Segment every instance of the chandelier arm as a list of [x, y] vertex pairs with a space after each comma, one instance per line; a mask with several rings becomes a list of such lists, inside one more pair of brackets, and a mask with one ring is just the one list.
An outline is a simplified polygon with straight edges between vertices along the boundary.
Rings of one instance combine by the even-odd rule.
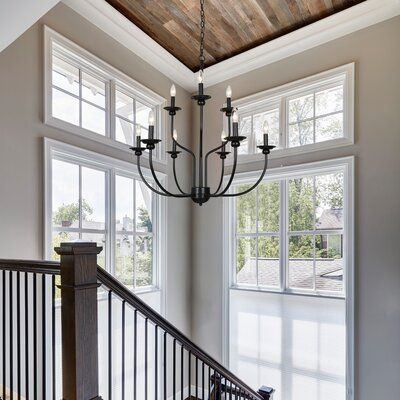
[[184, 194], [176, 194], [172, 193], [165, 189], [161, 183], [160, 182], [155, 172], [153, 164], [152, 154], [152, 150], [149, 150], [149, 162], [151, 173], [154, 179], [154, 180], [160, 189], [167, 195], [173, 197], [190, 197], [190, 194], [182, 193]]
[[159, 195], [163, 196], [170, 197], [169, 195], [163, 192], [157, 190], [150, 185], [144, 177], [144, 176], [141, 169], [140, 158], [142, 156], [138, 155], [137, 156], [137, 165], [139, 174], [143, 182], [150, 190]]
[[176, 140], [175, 140], [173, 136], [174, 126], [174, 117], [175, 116], [171, 115], [171, 136], [172, 140], [176, 143], [177, 147], [183, 150], [192, 156], [192, 165], [193, 163], [192, 169], [193, 167], [192, 174], [192, 186], [195, 187], [196, 185], [196, 176], [197, 172], [196, 163], [196, 157], [194, 153], [194, 152], [182, 145]]
[[179, 182], [177, 178], [176, 169], [176, 160], [174, 157], [173, 162], [173, 170], [174, 180], [176, 185], [178, 189], [182, 194], [186, 194], [181, 188]]
[[205, 186], [207, 186], [208, 178], [208, 157], [215, 152], [223, 148], [226, 144], [227, 143], [223, 143], [223, 144], [211, 150], [206, 154], [205, 159]]
[[217, 188], [213, 194], [213, 195], [217, 194], [220, 189], [222, 185], [224, 175], [225, 165], [224, 159], [221, 159], [222, 163], [221, 164], [221, 174], [219, 183]]
[[254, 189], [260, 184], [264, 177], [267, 169], [268, 161], [268, 156], [269, 155], [265, 154], [265, 161], [263, 170], [261, 175], [257, 181], [249, 188], [246, 190], [242, 192], [236, 193], [232, 193], [224, 194], [223, 197], [234, 197], [244, 195], [248, 193]]
[[237, 147], [235, 147], [234, 150], [234, 161], [230, 177], [228, 182], [225, 188], [219, 193], [212, 194], [211, 197], [219, 197], [224, 195], [229, 189], [231, 185], [234, 178], [236, 172], [237, 162]]

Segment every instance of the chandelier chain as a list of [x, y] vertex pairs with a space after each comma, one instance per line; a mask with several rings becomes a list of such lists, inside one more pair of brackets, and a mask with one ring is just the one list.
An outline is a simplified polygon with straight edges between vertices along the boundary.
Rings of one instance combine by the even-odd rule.
[[200, 0], [200, 18], [201, 16], [200, 25], [201, 30], [200, 37], [200, 55], [199, 59], [200, 63], [200, 71], [203, 72], [204, 68], [205, 57], [204, 54], [204, 47], [205, 27], [205, 15], [204, 6], [205, 0]]

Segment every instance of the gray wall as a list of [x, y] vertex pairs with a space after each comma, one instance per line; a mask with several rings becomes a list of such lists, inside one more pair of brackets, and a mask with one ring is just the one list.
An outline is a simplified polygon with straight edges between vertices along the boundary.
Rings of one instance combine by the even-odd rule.
[[[236, 99], [354, 61], [356, 65], [355, 116], [355, 146], [272, 161], [271, 166], [294, 164], [351, 155], [356, 155], [355, 244], [356, 305], [355, 358], [356, 400], [372, 400], [378, 398], [398, 398], [400, 390], [400, 248], [398, 241], [400, 234], [400, 78], [400, 18], [395, 18], [243, 75], [229, 81]], [[213, 200], [202, 207], [193, 206], [193, 278], [192, 283], [193, 303], [192, 330], [195, 341], [217, 357], [221, 359], [222, 339], [222, 202]], [[222, 118], [219, 109], [224, 100], [227, 82], [210, 87], [206, 91], [214, 98], [207, 104], [206, 121], [206, 146], [218, 145], [222, 126]], [[213, 173], [217, 174], [217, 164], [214, 163]]]
[[[24, 34], [0, 54], [0, 196], [1, 200], [0, 215], [0, 258], [14, 258], [39, 259], [43, 257], [43, 137], [47, 137], [128, 161], [132, 161], [133, 157], [129, 154], [51, 127], [43, 124], [43, 24], [47, 25], [164, 97], [168, 97], [171, 83], [169, 79], [67, 7], [60, 3]], [[168, 220], [167, 225], [167, 303], [166, 316], [185, 332], [190, 333], [190, 299], [189, 295], [191, 248], [190, 226], [191, 208], [189, 200], [173, 201], [167, 203]], [[185, 110], [189, 113], [182, 113], [177, 119], [177, 126], [182, 135], [190, 128], [190, 105], [189, 94], [177, 86], [177, 97]], [[184, 160], [184, 166], [189, 165]]]

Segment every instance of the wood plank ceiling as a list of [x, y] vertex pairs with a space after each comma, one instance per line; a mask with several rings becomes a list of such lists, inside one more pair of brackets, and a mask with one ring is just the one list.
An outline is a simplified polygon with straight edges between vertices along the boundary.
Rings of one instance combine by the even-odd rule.
[[[206, 26], [205, 46], [206, 66], [212, 65], [264, 43], [350, 7], [366, 0], [205, 0]], [[194, 72], [198, 70], [199, 44], [199, 27], [200, 9], [199, 0], [105, 0]]]

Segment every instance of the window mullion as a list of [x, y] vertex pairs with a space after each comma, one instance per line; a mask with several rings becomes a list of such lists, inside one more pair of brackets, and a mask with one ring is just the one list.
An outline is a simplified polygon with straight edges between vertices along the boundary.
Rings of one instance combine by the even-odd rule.
[[79, 69], [79, 126], [82, 127], [82, 71], [83, 70]]
[[82, 221], [83, 217], [82, 212], [82, 167], [83, 166], [79, 165], [79, 200], [78, 198], [79, 206], [78, 204], [79, 212], [79, 237], [81, 240], [82, 236], [82, 231], [81, 233], [82, 227]]
[[256, 191], [255, 196], [256, 194], [256, 281], [258, 287], [259, 285], [259, 240], [258, 236], [259, 224], [259, 187], [258, 187], [254, 190]]
[[106, 176], [107, 178], [106, 185], [106, 219], [108, 227], [106, 225], [106, 240], [108, 251], [108, 268], [111, 274], [115, 276], [116, 256], [116, 214], [116, 195], [115, 172], [114, 168], [109, 170]]
[[287, 148], [288, 147], [287, 138], [287, 115], [286, 98], [282, 97], [280, 102], [279, 113], [279, 147], [283, 149]]
[[116, 140], [116, 132], [115, 134], [116, 126], [116, 88], [115, 81], [111, 80], [108, 84], [108, 91], [107, 89], [108, 95], [107, 107], [106, 118], [108, 118], [109, 119], [108, 124], [109, 132], [109, 136], [112, 140]]
[[135, 290], [137, 289], [136, 280], [136, 275], [137, 262], [136, 233], [136, 217], [137, 219], [136, 212], [136, 181], [134, 178], [132, 187], [133, 191], [132, 196], [133, 194], [133, 289]]
[[[316, 236], [317, 235], [313, 234], [313, 283], [313, 290], [316, 291]], [[314, 176], [313, 179], [313, 230], [315, 230], [316, 224], [316, 176]]]
[[288, 198], [288, 189], [287, 191], [288, 180], [284, 179], [280, 181], [280, 287], [281, 291], [285, 291], [288, 286], [288, 237], [287, 230]]

